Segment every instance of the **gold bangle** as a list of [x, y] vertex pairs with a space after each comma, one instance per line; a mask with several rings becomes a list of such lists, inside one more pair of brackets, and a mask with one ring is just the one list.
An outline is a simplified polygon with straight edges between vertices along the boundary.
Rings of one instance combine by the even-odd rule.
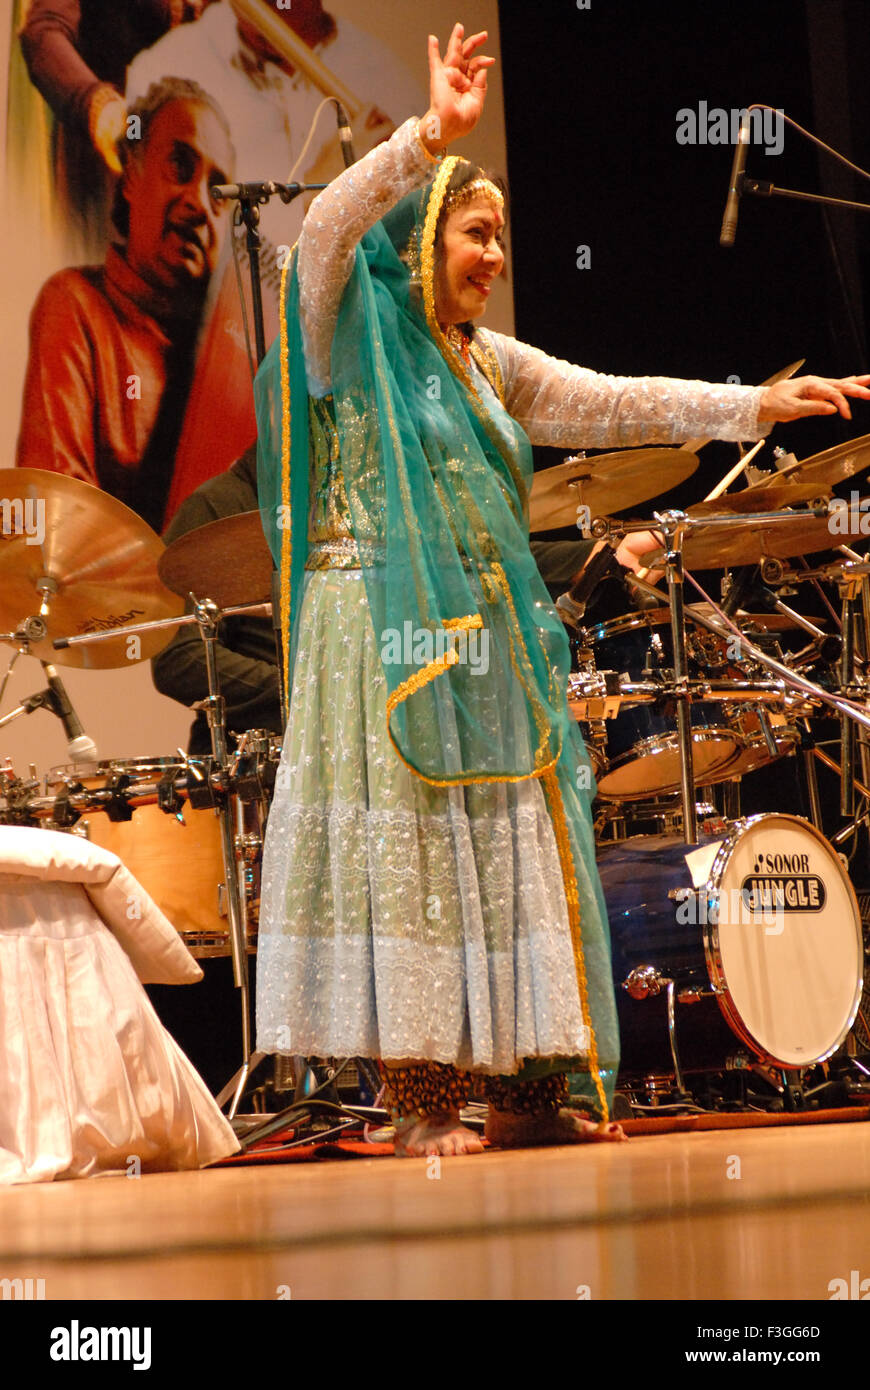
[[420, 127], [422, 123], [422, 118], [419, 118], [416, 127], [416, 135], [419, 143], [427, 159], [431, 163], [437, 163], [443, 158], [446, 153], [446, 147], [442, 148], [436, 156], [432, 154], [424, 142], [421, 134]]

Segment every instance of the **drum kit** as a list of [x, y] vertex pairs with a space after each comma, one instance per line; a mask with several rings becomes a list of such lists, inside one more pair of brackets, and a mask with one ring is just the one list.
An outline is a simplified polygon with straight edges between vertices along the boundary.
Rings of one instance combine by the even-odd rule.
[[[595, 809], [600, 874], [610, 921], [623, 1050], [620, 1086], [635, 1104], [733, 1103], [727, 1084], [710, 1091], [711, 1080], [739, 1076], [775, 1104], [801, 1104], [801, 1082], [863, 1031], [863, 921], [839, 848], [870, 821], [870, 563], [847, 545], [862, 537], [860, 509], [832, 524], [832, 488], [870, 466], [869, 435], [801, 462], [781, 457], [776, 473], [760, 474], [748, 454], [705, 502], [624, 523], [613, 518], [691, 477], [705, 442], [574, 459], [536, 474], [530, 501], [531, 529], [538, 533], [580, 522], [608, 559], [621, 536], [650, 532], [659, 543], [642, 561], [667, 580], [667, 596], [640, 574], [626, 583], [632, 600], [612, 619], [587, 621], [594, 561], [559, 604], [574, 653], [567, 700], [589, 749], [599, 788]], [[199, 957], [230, 956], [241, 999], [241, 1067], [217, 1098], [233, 1115], [260, 1056], [252, 1051], [248, 957], [256, 948], [262, 847], [281, 741], [262, 729], [229, 734], [215, 651], [219, 623], [224, 616], [272, 614], [273, 566], [256, 511], [222, 519], [183, 536], [167, 549], [145, 522], [107, 493], [65, 476], [23, 468], [7, 474], [21, 503], [44, 506], [39, 544], [5, 526], [0, 551], [0, 640], [16, 650], [41, 660], [49, 686], [0, 717], [0, 728], [42, 706], [63, 718], [74, 761], [39, 778], [0, 764], [0, 822], [81, 833], [119, 854]], [[58, 665], [105, 669], [156, 656], [183, 624], [197, 624], [206, 655], [209, 694], [195, 706], [208, 716], [212, 753], [97, 760], [57, 676]], [[741, 780], [793, 756], [804, 770], [807, 810], [741, 815]], [[827, 837], [816, 770], [820, 761], [840, 776], [839, 811], [849, 824]], [[692, 571], [731, 571], [721, 607], [697, 585]], [[828, 752], [817, 731], [823, 717], [838, 719], [839, 758]], [[798, 611], [784, 601], [800, 589], [813, 597]], [[838, 555], [813, 568], [803, 557], [824, 550]], [[741, 470], [750, 481], [741, 491], [724, 492]], [[684, 602], [686, 583], [695, 583], [699, 600]], [[0, 678], [0, 710], [9, 675]]]
[[[241, 1001], [242, 1065], [217, 1100], [230, 1100], [231, 1119], [259, 1056], [252, 1053], [248, 956], [256, 950], [262, 840], [280, 753], [280, 739], [261, 729], [241, 731], [231, 751], [215, 651], [219, 620], [233, 615], [270, 616], [272, 564], [257, 513], [213, 523], [167, 547], [143, 520], [112, 496], [76, 479], [40, 470], [18, 469], [7, 474], [15, 497], [8, 500], [10, 518], [41, 509], [38, 539], [11, 525], [5, 527], [0, 553], [0, 640], [16, 648], [0, 687], [0, 702], [17, 657], [28, 654], [41, 660], [49, 685], [0, 718], [0, 728], [43, 706], [63, 720], [74, 762], [52, 769], [45, 778], [16, 776], [10, 760], [0, 767], [0, 824], [26, 825], [81, 834], [119, 855], [180, 933], [195, 957], [230, 956]], [[209, 694], [195, 706], [207, 713], [212, 746], [210, 757], [192, 758], [179, 748], [176, 756], [136, 757], [99, 761], [72, 708], [56, 667], [118, 668], [157, 655], [184, 624], [198, 624], [205, 651]]]
[[[535, 475], [530, 504], [533, 530], [556, 529], [573, 520], [603, 547], [556, 606], [570, 632], [574, 655], [567, 700], [586, 740], [597, 784], [595, 808], [598, 864], [610, 926], [622, 1049], [619, 1088], [634, 1106], [672, 1104], [800, 1108], [812, 1096], [867, 1097], [867, 1072], [858, 1054], [869, 1052], [867, 994], [863, 991], [864, 925], [840, 845], [856, 839], [870, 809], [870, 563], [848, 546], [870, 531], [861, 509], [830, 501], [834, 485], [870, 467], [870, 435], [801, 462], [785, 457], [771, 474], [748, 468], [748, 454], [725, 481], [747, 472], [750, 485], [726, 495], [718, 489], [700, 504], [620, 524], [613, 516], [692, 476], [702, 440], [674, 450], [649, 450], [573, 459]], [[605, 579], [618, 540], [637, 532], [653, 534], [641, 563], [665, 576], [668, 600], [644, 575]], [[838, 773], [840, 817], [828, 837], [817, 771], [819, 762]], [[742, 779], [760, 770], [752, 790], [786, 806], [742, 815]], [[720, 607], [694, 579], [701, 570], [726, 570]], [[623, 597], [622, 612], [595, 622], [586, 611], [609, 591]], [[792, 756], [802, 768], [804, 805], [795, 807], [796, 778], [779, 779], [777, 765]], [[822, 720], [835, 718], [839, 759], [826, 751]], [[809, 616], [785, 603], [801, 587], [808, 612], [823, 607], [825, 617]], [[834, 550], [837, 559], [812, 568], [804, 555]], [[692, 584], [700, 601], [684, 602], [686, 584]], [[849, 1083], [831, 1079], [840, 1063]]]

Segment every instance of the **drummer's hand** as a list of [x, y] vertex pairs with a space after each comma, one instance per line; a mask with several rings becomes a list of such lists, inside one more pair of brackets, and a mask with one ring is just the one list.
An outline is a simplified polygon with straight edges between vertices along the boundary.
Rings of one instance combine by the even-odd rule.
[[473, 129], [482, 114], [487, 87], [487, 69], [495, 63], [494, 57], [471, 56], [487, 40], [487, 32], [483, 31], [465, 39], [463, 26], [456, 23], [449, 38], [443, 62], [437, 37], [429, 35], [428, 52], [430, 76], [430, 109], [419, 124], [421, 139], [433, 154]]
[[645, 569], [642, 557], [657, 549], [661, 549], [662, 541], [650, 531], [632, 532], [623, 538], [615, 552], [615, 557], [620, 564], [645, 578], [648, 583], [655, 584], [663, 572], [658, 570], [640, 574]]
[[847, 397], [870, 400], [870, 374], [837, 379], [830, 379], [813, 376], [805, 376], [781, 382], [766, 388], [762, 396], [758, 419], [762, 422], [774, 421], [787, 422], [806, 416], [839, 413], [846, 419], [851, 419], [851, 411]]

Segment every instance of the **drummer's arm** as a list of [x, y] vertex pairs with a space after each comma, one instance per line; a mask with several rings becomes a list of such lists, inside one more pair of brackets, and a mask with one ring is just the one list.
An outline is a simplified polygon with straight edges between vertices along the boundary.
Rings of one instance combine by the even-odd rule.
[[353, 269], [357, 244], [369, 229], [408, 193], [432, 180], [438, 162], [427, 152], [417, 134], [418, 119], [412, 118], [337, 178], [318, 195], [307, 212], [299, 238], [297, 254], [300, 306], [310, 394], [320, 396], [327, 394], [331, 379], [330, 355], [341, 299]]
[[[274, 728], [280, 706], [280, 696], [277, 664], [253, 659], [236, 652], [224, 642], [217, 641], [215, 651], [221, 694], [226, 702], [227, 726], [236, 732], [251, 728]], [[208, 696], [208, 673], [204, 647], [198, 626], [194, 624], [180, 629], [170, 645], [152, 661], [152, 674], [155, 687], [162, 694], [189, 707]], [[227, 624], [220, 625], [225, 633]]]
[[717, 384], [663, 377], [630, 378], [604, 375], [552, 357], [529, 345], [494, 332], [488, 333], [499, 358], [505, 385], [505, 404], [512, 417], [522, 426], [534, 444], [562, 447], [621, 448], [647, 443], [676, 443], [697, 435], [737, 441], [759, 439], [770, 426], [758, 422], [764, 388]]

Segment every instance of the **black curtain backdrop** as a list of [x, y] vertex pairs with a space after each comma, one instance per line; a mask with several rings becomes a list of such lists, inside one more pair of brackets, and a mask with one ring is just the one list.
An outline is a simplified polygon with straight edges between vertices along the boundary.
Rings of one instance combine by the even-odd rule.
[[[786, 200], [743, 199], [734, 248], [720, 248], [719, 237], [733, 154], [732, 144], [677, 144], [677, 113], [683, 108], [741, 108], [759, 100], [779, 108], [866, 169], [870, 163], [870, 6], [869, 0], [669, 0], [591, 0], [587, 10], [570, 0], [503, 0], [499, 6], [505, 90], [517, 335], [554, 354], [608, 373], [671, 375], [757, 383], [796, 358], [806, 357], [805, 371], [830, 376], [869, 371], [866, 325], [870, 314], [870, 213], [832, 212]], [[870, 181], [850, 174], [788, 126], [780, 156], [751, 147], [746, 171], [786, 187], [870, 202]], [[799, 760], [791, 758], [743, 779], [743, 813], [781, 809], [808, 815]], [[870, 406], [857, 404], [851, 422], [831, 417], [774, 428], [773, 441], [803, 457], [870, 430]], [[667, 497], [667, 504], [685, 505], [701, 498], [737, 459], [734, 445], [714, 444], [703, 450], [698, 474]], [[821, 769], [819, 775], [828, 830], [837, 826], [837, 780]], [[595, 618], [610, 617], [627, 606], [621, 594], [603, 596]], [[870, 879], [864, 835], [853, 868], [858, 883]], [[559, 463], [567, 451], [536, 449], [536, 467]], [[807, 585], [791, 601], [811, 612], [821, 611]], [[589, 245], [591, 268], [577, 269], [577, 247]], [[818, 735], [836, 739], [837, 725], [817, 719]], [[716, 574], [701, 576], [719, 593]], [[636, 509], [647, 516], [660, 499]], [[769, 447], [758, 462], [772, 467]]]
[[[587, 10], [570, 0], [502, 0], [500, 10], [511, 194], [511, 223], [518, 336], [562, 357], [609, 373], [674, 375], [756, 383], [795, 358], [807, 358], [805, 370], [830, 375], [869, 370], [865, 327], [870, 269], [870, 214], [835, 211], [826, 217], [814, 206], [782, 200], [743, 199], [735, 247], [725, 250], [717, 244], [733, 154], [732, 145], [676, 143], [677, 111], [737, 107], [768, 101], [867, 168], [870, 156], [870, 6], [866, 0], [734, 0], [700, 4], [695, 0], [591, 0]], [[787, 126], [783, 153], [774, 157], [753, 145], [746, 170], [783, 186], [870, 201], [870, 181], [852, 176]], [[829, 419], [776, 428], [775, 441], [805, 456], [870, 429], [870, 407], [857, 406], [852, 424]], [[696, 500], [735, 459], [733, 446], [710, 446], [702, 456], [701, 470], [681, 500]], [[591, 268], [577, 269], [577, 246], [589, 245]], [[539, 450], [538, 465], [559, 461], [561, 454]]]

